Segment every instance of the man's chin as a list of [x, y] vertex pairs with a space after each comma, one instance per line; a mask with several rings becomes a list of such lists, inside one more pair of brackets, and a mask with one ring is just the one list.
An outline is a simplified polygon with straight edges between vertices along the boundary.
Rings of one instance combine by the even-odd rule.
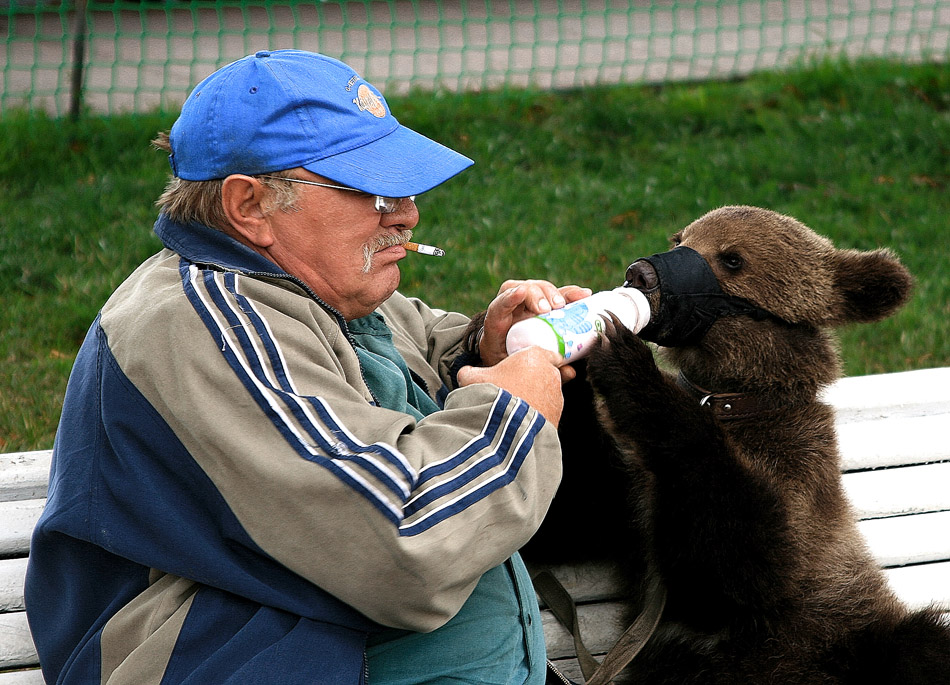
[[375, 263], [367, 275], [372, 281], [374, 285], [374, 290], [380, 294], [380, 304], [388, 299], [397, 289], [401, 280], [401, 272], [397, 263], [394, 262], [389, 264], [379, 264]]

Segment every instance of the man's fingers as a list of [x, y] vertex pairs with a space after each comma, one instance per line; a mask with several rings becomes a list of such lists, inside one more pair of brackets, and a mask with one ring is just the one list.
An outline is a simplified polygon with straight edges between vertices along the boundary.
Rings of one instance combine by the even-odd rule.
[[567, 302], [571, 302], [591, 296], [593, 292], [590, 288], [573, 285], [566, 285], [558, 288], [558, 290]]
[[540, 280], [527, 280], [521, 281], [509, 280], [504, 282], [495, 300], [501, 300], [512, 312], [521, 306], [528, 314], [542, 314], [561, 307], [568, 302], [591, 295], [590, 289], [572, 285], [557, 287], [548, 281]]

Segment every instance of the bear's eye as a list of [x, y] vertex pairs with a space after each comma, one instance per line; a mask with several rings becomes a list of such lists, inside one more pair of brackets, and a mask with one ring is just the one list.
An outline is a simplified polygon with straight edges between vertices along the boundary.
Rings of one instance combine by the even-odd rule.
[[679, 233], [673, 234], [670, 238], [670, 244], [671, 248], [676, 248], [681, 244], [682, 240], [682, 234], [678, 232]]
[[721, 263], [729, 270], [734, 271], [741, 269], [744, 263], [742, 257], [735, 253], [722, 253], [719, 258]]

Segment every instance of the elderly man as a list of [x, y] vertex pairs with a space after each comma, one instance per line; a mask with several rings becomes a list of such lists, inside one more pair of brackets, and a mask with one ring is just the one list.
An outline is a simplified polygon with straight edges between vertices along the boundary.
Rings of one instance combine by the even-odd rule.
[[398, 124], [378, 91], [339, 61], [304, 51], [259, 52], [225, 67], [198, 84], [169, 134], [156, 142], [169, 151], [173, 174], [154, 229], [166, 248], [142, 264], [113, 294], [90, 329], [71, 375], [54, 452], [48, 504], [34, 534], [27, 580], [27, 610], [45, 677], [49, 683], [365, 683], [543, 683], [544, 647], [534, 595], [517, 551], [539, 525], [560, 479], [560, 456], [556, 427], [563, 404], [559, 384], [573, 373], [537, 347], [507, 357], [503, 339], [512, 322], [590, 293], [541, 281], [507, 282], [489, 306], [478, 335], [465, 335], [470, 320], [398, 294], [399, 262], [419, 217], [414, 198], [465, 169], [472, 161]]

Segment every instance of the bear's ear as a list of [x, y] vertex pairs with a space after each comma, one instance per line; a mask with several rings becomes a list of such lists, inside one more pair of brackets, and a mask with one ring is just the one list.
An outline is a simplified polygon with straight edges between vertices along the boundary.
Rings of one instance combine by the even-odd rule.
[[892, 314], [909, 299], [913, 286], [913, 279], [910, 273], [893, 253], [885, 248], [868, 252], [852, 250], [837, 250], [835, 254], [835, 289], [839, 305], [829, 318], [829, 323], [836, 325], [853, 322], [865, 323], [880, 320]]

